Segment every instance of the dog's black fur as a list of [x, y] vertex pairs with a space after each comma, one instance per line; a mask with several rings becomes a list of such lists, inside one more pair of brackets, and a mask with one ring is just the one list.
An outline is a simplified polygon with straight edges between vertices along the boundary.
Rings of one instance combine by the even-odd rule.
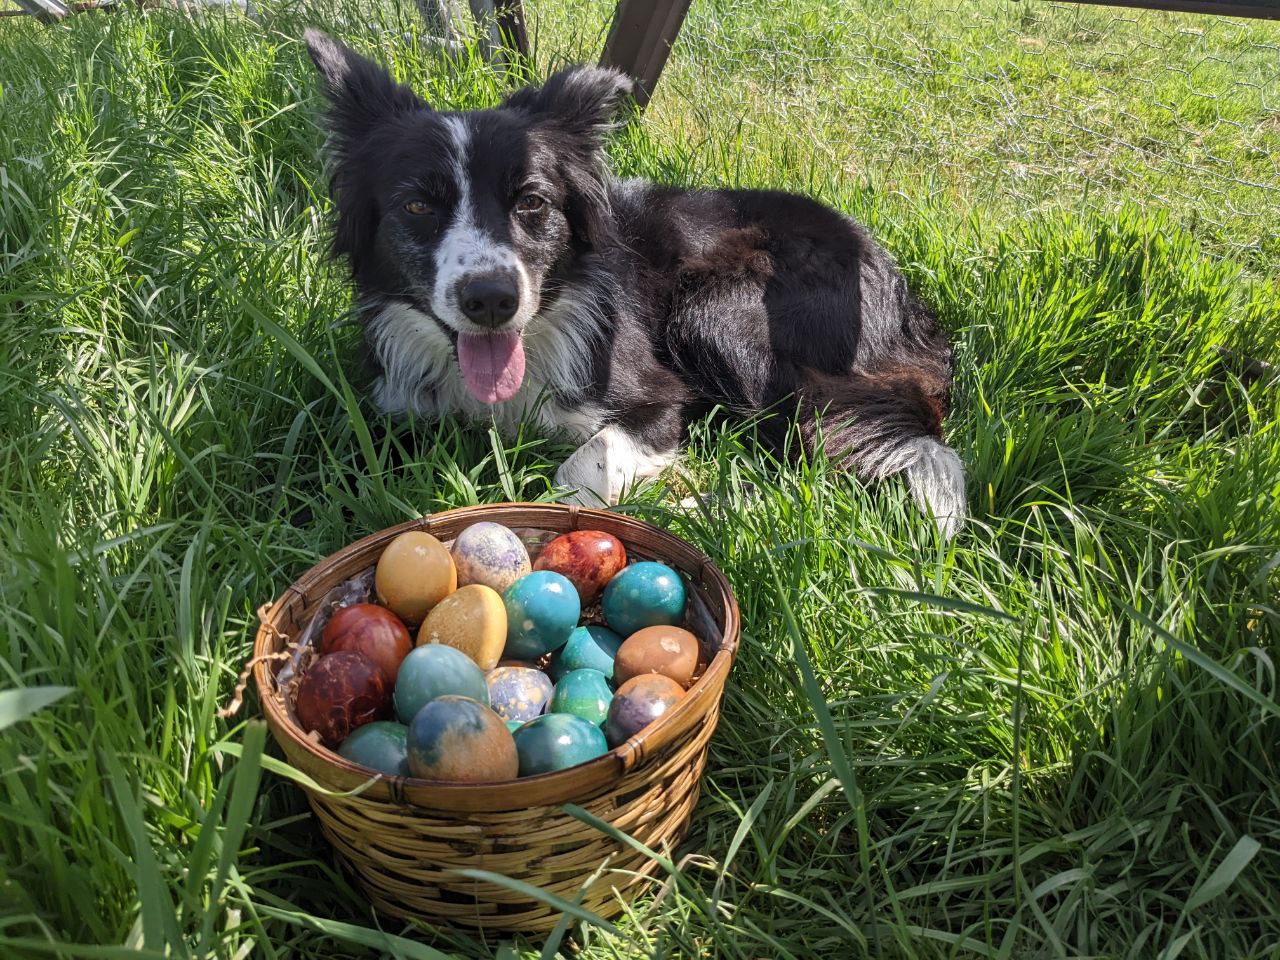
[[[333, 249], [351, 264], [375, 373], [375, 398], [384, 409], [516, 419], [529, 414], [584, 443], [557, 476], [583, 499], [613, 499], [630, 478], [655, 474], [675, 456], [688, 421], [716, 404], [747, 414], [799, 404], [801, 432], [812, 440], [821, 414], [827, 454], [867, 480], [905, 471], [915, 496], [950, 534], [964, 515], [963, 472], [957, 455], [940, 441], [952, 380], [952, 351], [929, 309], [912, 295], [889, 255], [857, 223], [812, 199], [775, 191], [685, 189], [611, 178], [602, 157], [602, 141], [631, 85], [624, 75], [596, 67], [557, 72], [542, 87], [519, 89], [494, 110], [438, 113], [381, 68], [321, 34], [308, 30], [307, 42], [329, 95], [337, 220]], [[463, 386], [460, 340], [528, 352], [528, 371], [516, 394], [477, 394], [470, 379]], [[496, 375], [481, 362], [477, 375], [484, 391]], [[536, 392], [546, 401], [536, 408], [527, 402]]]

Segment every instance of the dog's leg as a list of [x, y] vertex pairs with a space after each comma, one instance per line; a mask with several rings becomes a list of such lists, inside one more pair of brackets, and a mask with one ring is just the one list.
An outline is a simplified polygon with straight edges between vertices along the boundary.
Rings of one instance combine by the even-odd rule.
[[568, 492], [560, 501], [594, 507], [615, 505], [623, 492], [638, 480], [656, 477], [675, 460], [677, 449], [674, 443], [654, 448], [621, 426], [612, 424], [603, 428], [576, 450], [557, 470], [555, 482], [558, 487], [567, 488]]

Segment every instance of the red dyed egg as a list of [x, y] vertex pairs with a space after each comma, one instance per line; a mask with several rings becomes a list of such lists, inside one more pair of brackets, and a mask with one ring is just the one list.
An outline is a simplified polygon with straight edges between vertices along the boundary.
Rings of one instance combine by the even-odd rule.
[[626, 551], [620, 539], [602, 531], [580, 530], [564, 534], [550, 541], [539, 555], [534, 565], [534, 570], [547, 570], [559, 573], [571, 581], [577, 590], [584, 606], [596, 602], [611, 579], [627, 565]]
[[390, 714], [392, 687], [381, 668], [369, 657], [355, 651], [343, 650], [320, 657], [307, 671], [298, 684], [295, 707], [298, 720], [305, 731], [318, 733], [326, 745], [336, 747], [355, 729], [367, 723], [387, 718]]
[[319, 649], [322, 655], [340, 651], [354, 651], [370, 658], [384, 671], [390, 684], [394, 685], [401, 663], [413, 647], [409, 632], [401, 620], [389, 610], [375, 604], [364, 603], [344, 607], [335, 611], [323, 630]]

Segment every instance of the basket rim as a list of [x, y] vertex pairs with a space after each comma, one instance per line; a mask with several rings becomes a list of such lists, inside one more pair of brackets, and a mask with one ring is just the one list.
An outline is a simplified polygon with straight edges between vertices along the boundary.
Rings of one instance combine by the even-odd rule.
[[[679, 727], [681, 720], [710, 709], [709, 697], [717, 702], [737, 653], [740, 628], [740, 612], [737, 599], [725, 575], [703, 551], [668, 531], [625, 513], [554, 503], [504, 502], [456, 508], [407, 521], [365, 536], [312, 565], [276, 598], [260, 621], [253, 649], [255, 686], [267, 720], [278, 739], [283, 736], [296, 748], [308, 753], [312, 761], [343, 775], [339, 780], [387, 786], [393, 799], [413, 805], [404, 790], [424, 790], [449, 799], [448, 807], [468, 808], [467, 798], [514, 788], [540, 794], [584, 795], [587, 791], [569, 789], [579, 783], [589, 785], [591, 794], [607, 789], [667, 742], [666, 733]], [[625, 742], [592, 760], [566, 769], [512, 780], [459, 783], [373, 773], [306, 735], [289, 717], [276, 694], [271, 658], [278, 638], [287, 635], [275, 626], [288, 607], [295, 602], [311, 605], [306, 589], [336, 564], [409, 530], [427, 531], [469, 519], [502, 521], [502, 514], [514, 512], [519, 516], [553, 513], [568, 521], [564, 531], [601, 528], [590, 526], [593, 521], [608, 527], [631, 548], [631, 542], [616, 529], [628, 528], [673, 549], [677, 558], [663, 557], [704, 592], [718, 594], [725, 615], [714, 657], [675, 708]], [[512, 523], [539, 529], [539, 522]], [[312, 771], [311, 778], [330, 787]], [[642, 545], [642, 552], [653, 553], [653, 548]], [[532, 804], [515, 804], [515, 810]], [[299, 768], [290, 758], [290, 767]]]

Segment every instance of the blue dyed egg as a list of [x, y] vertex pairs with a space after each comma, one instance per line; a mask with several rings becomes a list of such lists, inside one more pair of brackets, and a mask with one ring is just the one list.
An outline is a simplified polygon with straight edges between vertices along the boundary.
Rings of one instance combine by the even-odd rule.
[[342, 742], [337, 751], [345, 759], [375, 771], [394, 776], [409, 776], [407, 758], [407, 728], [403, 724], [387, 721], [376, 721], [357, 728]]
[[602, 725], [607, 717], [613, 694], [603, 673], [595, 669], [585, 668], [571, 671], [556, 683], [549, 707], [550, 712], [572, 714], [598, 726]]
[[577, 623], [581, 612], [579, 597], [571, 582], [560, 574], [550, 571], [536, 571], [521, 578], [509, 587], [504, 595], [508, 625], [507, 643], [503, 659], [535, 660], [564, 645]]
[[503, 721], [486, 705], [466, 697], [446, 695], [431, 701], [416, 714], [408, 728], [408, 764], [412, 776], [432, 780], [454, 782], [488, 782], [514, 779], [519, 768], [513, 736]]
[[570, 671], [587, 668], [598, 670], [608, 678], [613, 678], [615, 656], [624, 639], [611, 630], [600, 626], [576, 627], [571, 633], [565, 645], [554, 656], [549, 667], [552, 678], [557, 681]]
[[457, 571], [458, 585], [482, 584], [502, 593], [521, 577], [529, 573], [531, 568], [529, 555], [522, 541], [513, 531], [498, 523], [482, 521], [465, 528], [456, 538], [450, 551]]
[[488, 692], [484, 674], [468, 656], [455, 648], [439, 644], [428, 644], [414, 649], [401, 663], [394, 694], [396, 711], [402, 722], [409, 723], [424, 705], [441, 696], [460, 695], [488, 704]]
[[491, 706], [503, 719], [523, 723], [541, 714], [553, 693], [552, 680], [543, 671], [527, 666], [503, 666], [490, 671], [486, 678]]
[[679, 625], [683, 620], [686, 604], [686, 591], [683, 581], [677, 572], [662, 563], [644, 561], [627, 566], [610, 581], [603, 594], [602, 609], [606, 622], [619, 635], [626, 637], [645, 627], [660, 625]]
[[580, 764], [605, 754], [609, 749], [604, 735], [598, 727], [575, 715], [564, 713], [551, 713], [538, 717], [519, 728], [514, 735], [519, 761], [519, 775], [523, 777], [556, 771]]

